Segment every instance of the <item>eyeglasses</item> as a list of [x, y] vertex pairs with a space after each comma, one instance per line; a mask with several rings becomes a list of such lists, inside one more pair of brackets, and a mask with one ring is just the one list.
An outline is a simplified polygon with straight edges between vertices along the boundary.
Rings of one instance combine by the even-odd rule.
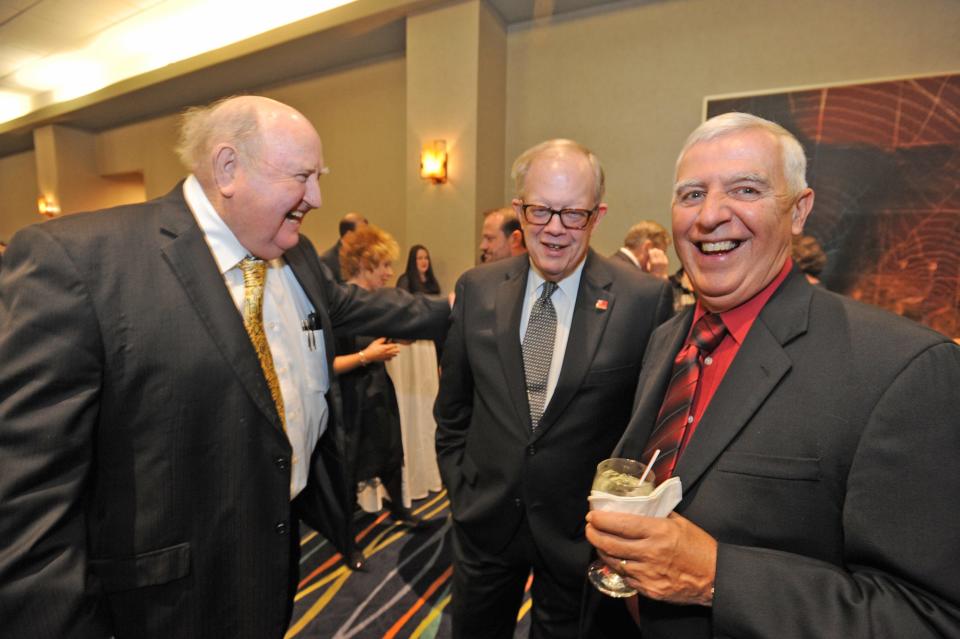
[[582, 230], [587, 226], [592, 215], [598, 210], [598, 206], [588, 210], [575, 208], [553, 209], [544, 205], [534, 204], [523, 204], [521, 208], [525, 219], [529, 224], [544, 225], [549, 223], [554, 215], [558, 215], [563, 227], [573, 230]]

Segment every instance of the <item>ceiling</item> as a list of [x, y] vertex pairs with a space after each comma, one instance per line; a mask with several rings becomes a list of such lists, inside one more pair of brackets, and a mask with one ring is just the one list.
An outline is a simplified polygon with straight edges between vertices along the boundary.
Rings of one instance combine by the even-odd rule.
[[[188, 104], [202, 103], [230, 93], [250, 90], [392, 54], [404, 53], [406, 15], [455, 0], [358, 0], [349, 4], [208, 52], [121, 80], [95, 92], [62, 102], [52, 102], [10, 122], [0, 123], [0, 157], [33, 148], [33, 129], [53, 122], [93, 131], [101, 130], [178, 111]], [[85, 47], [101, 33], [135, 23], [140, 15], [183, 0], [0, 0], [0, 89], [24, 89], [17, 82], [18, 72], [31, 62]], [[487, 0], [507, 26], [612, 5], [615, 0]], [[245, 0], [236, 0], [234, 6], [241, 9]]]

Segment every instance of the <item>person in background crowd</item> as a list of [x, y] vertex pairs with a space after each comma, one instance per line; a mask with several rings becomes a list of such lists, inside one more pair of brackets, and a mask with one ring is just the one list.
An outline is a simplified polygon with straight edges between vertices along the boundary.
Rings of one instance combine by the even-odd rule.
[[417, 244], [410, 248], [406, 264], [406, 271], [397, 279], [396, 286], [410, 292], [421, 292], [435, 295], [440, 293], [440, 286], [433, 272], [432, 261], [429, 252], [425, 246]]
[[841, 637], [855, 639], [960, 637], [960, 540], [955, 511], [960, 478], [953, 465], [960, 448], [960, 411], [955, 400], [960, 383], [960, 349], [947, 338], [916, 323], [811, 285], [790, 259], [791, 237], [801, 233], [815, 197], [805, 181], [806, 159], [799, 141], [781, 126], [749, 114], [729, 113], [709, 119], [690, 135], [677, 162], [672, 215], [675, 247], [697, 293], [698, 304], [658, 328], [648, 346], [632, 419], [614, 455], [647, 461], [659, 449], [653, 471], [658, 482], [675, 475], [682, 481], [683, 500], [668, 518], [652, 518], [624, 513], [590, 511], [586, 535], [606, 563], [641, 593], [632, 600], [640, 627], [619, 635], [687, 639], [718, 637]]
[[696, 297], [690, 281], [682, 265], [676, 272], [669, 276], [668, 280], [674, 292], [674, 312], [678, 313], [685, 308], [696, 303]]
[[651, 220], [644, 220], [632, 226], [628, 231], [624, 240], [624, 246], [614, 253], [611, 257], [633, 265], [645, 272], [662, 279], [667, 279], [669, 275], [669, 261], [666, 251], [670, 243], [670, 238], [666, 229], [658, 223]]
[[348, 212], [340, 221], [338, 226], [339, 238], [335, 244], [322, 254], [320, 256], [320, 261], [329, 268], [334, 275], [337, 281], [342, 283], [344, 280], [341, 273], [340, 253], [343, 239], [346, 235], [363, 226], [369, 223], [367, 219], [359, 213], [355, 212]]
[[792, 244], [792, 257], [797, 266], [805, 275], [811, 284], [822, 285], [819, 277], [827, 261], [827, 257], [820, 244], [815, 237], [808, 235], [802, 235], [793, 237]]
[[[341, 391], [344, 419], [347, 425], [347, 464], [353, 499], [349, 513], [356, 511], [356, 488], [359, 483], [379, 478], [389, 497], [389, 509], [394, 521], [415, 528], [423, 522], [402, 505], [402, 467], [404, 459], [398, 406], [394, 388], [383, 363], [398, 355], [399, 345], [384, 338], [343, 336], [335, 340], [336, 355], [333, 371], [338, 375]], [[367, 224], [344, 237], [340, 253], [341, 270], [347, 282], [368, 291], [375, 291], [387, 285], [394, 273], [392, 264], [400, 250], [391, 236], [374, 225]], [[352, 548], [348, 556], [350, 567], [356, 571], [363, 567], [365, 559], [358, 549]]]
[[587, 499], [596, 464], [609, 455], [629, 417], [632, 397], [649, 334], [672, 312], [672, 295], [666, 283], [590, 250], [591, 235], [606, 213], [603, 170], [596, 155], [571, 140], [549, 140], [526, 151], [514, 162], [515, 212], [520, 218], [529, 253], [468, 270], [457, 283], [452, 325], [445, 345], [436, 407], [438, 464], [449, 495], [453, 519], [454, 571], [452, 597], [454, 638], [512, 638], [528, 575], [533, 570], [531, 636], [563, 639], [577, 636], [582, 587], [591, 549], [582, 536]]
[[179, 152], [192, 174], [165, 196], [145, 203], [60, 218], [22, 229], [11, 240], [0, 276], [0, 630], [4, 637], [154, 639], [193, 638], [281, 639], [288, 628], [298, 578], [300, 518], [345, 551], [348, 502], [339, 393], [331, 369], [334, 332], [386, 334], [399, 338], [434, 337], [444, 332], [449, 315], [449, 303], [388, 288], [374, 293], [333, 283], [310, 242], [299, 233], [304, 217], [321, 204], [320, 177], [326, 170], [320, 138], [311, 123], [292, 107], [260, 96], [241, 96], [190, 110], [184, 115]]
[[481, 263], [487, 263], [526, 253], [526, 248], [521, 226], [516, 214], [512, 208], [508, 207], [488, 210], [484, 214], [484, 223], [481, 231], [480, 256]]

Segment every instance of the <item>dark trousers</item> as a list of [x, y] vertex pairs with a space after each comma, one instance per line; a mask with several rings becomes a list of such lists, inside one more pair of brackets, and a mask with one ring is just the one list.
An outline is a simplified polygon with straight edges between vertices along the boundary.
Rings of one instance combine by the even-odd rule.
[[525, 519], [510, 544], [498, 554], [489, 553], [474, 544], [454, 521], [452, 531], [454, 558], [454, 570], [452, 599], [454, 639], [512, 639], [527, 580], [532, 568], [533, 575], [530, 637], [534, 639], [573, 639], [577, 638], [584, 574], [565, 574], [560, 567], [547, 565], [540, 553]]

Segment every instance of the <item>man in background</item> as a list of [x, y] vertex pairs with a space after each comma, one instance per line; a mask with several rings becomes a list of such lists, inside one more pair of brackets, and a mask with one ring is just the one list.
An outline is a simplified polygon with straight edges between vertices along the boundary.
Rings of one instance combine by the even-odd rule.
[[457, 283], [453, 322], [445, 346], [436, 408], [438, 464], [449, 494], [453, 518], [454, 574], [452, 598], [454, 638], [512, 639], [526, 581], [532, 568], [532, 636], [560, 639], [576, 637], [584, 575], [591, 551], [582, 534], [588, 495], [596, 464], [609, 455], [629, 417], [632, 397], [648, 336], [672, 311], [671, 289], [663, 282], [601, 256], [589, 249], [591, 234], [605, 214], [603, 170], [596, 155], [571, 140], [549, 140], [524, 152], [512, 166], [516, 195], [512, 205], [521, 222], [529, 254], [505, 259], [467, 271]]
[[300, 229], [304, 216], [322, 203], [318, 178], [326, 171], [320, 138], [302, 113], [265, 97], [243, 96], [186, 112], [179, 153], [193, 173], [166, 196], [142, 204], [65, 217], [21, 230], [11, 241], [0, 278], [0, 611], [4, 636], [37, 638], [198, 639], [224, 638], [281, 639], [288, 627], [298, 575], [300, 517], [342, 549], [346, 548], [348, 487], [342, 466], [344, 437], [338, 388], [331, 367], [334, 332], [429, 338], [442, 332], [450, 312], [446, 303], [387, 288], [374, 294], [334, 283]]
[[624, 245], [610, 257], [632, 264], [643, 271], [661, 279], [667, 279], [669, 275], [668, 267], [669, 261], [666, 250], [670, 243], [670, 238], [668, 232], [663, 226], [652, 220], [645, 220], [636, 224], [629, 229], [624, 240]]
[[322, 254], [320, 256], [320, 261], [329, 268], [336, 278], [336, 281], [342, 283], [344, 280], [341, 273], [340, 258], [340, 249], [342, 245], [342, 241], [345, 235], [368, 223], [367, 218], [356, 212], [348, 212], [340, 221], [338, 226], [339, 238], [335, 244]]
[[484, 223], [481, 231], [480, 258], [481, 263], [487, 263], [526, 253], [526, 248], [520, 223], [515, 212], [510, 208], [499, 208], [484, 212]]
[[960, 476], [953, 467], [960, 448], [960, 414], [956, 400], [960, 379], [960, 349], [947, 338], [911, 321], [812, 286], [790, 259], [791, 237], [801, 233], [815, 196], [807, 185], [805, 152], [794, 136], [777, 124], [744, 113], [728, 113], [708, 120], [690, 135], [677, 163], [672, 215], [674, 244], [699, 298], [696, 305], [663, 325], [651, 339], [637, 391], [634, 415], [614, 455], [646, 460], [660, 450], [654, 469], [658, 482], [675, 475], [683, 482], [683, 500], [670, 517], [657, 519], [612, 512], [590, 512], [587, 535], [606, 562], [640, 592], [637, 617], [642, 637], [767, 637], [924, 638], [960, 636], [960, 539], [955, 512]]

